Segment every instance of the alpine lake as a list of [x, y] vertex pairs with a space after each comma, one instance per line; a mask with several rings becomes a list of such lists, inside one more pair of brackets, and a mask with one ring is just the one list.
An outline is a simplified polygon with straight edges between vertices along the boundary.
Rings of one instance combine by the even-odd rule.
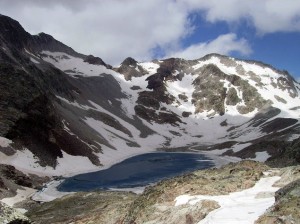
[[204, 155], [195, 153], [161, 152], [156, 152], [154, 153], [148, 153], [132, 157], [114, 165], [107, 169], [94, 172], [81, 174], [67, 178], [57, 187], [58, 191], [65, 192], [75, 192], [84, 191], [117, 189], [121, 190], [130, 188], [143, 187], [157, 182], [164, 179], [170, 178], [200, 169], [206, 169], [214, 166], [213, 161]]

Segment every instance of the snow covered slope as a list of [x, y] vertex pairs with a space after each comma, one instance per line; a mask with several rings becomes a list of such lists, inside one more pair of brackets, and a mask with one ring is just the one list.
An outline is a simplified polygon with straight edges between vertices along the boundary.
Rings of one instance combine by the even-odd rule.
[[[12, 39], [1, 33], [1, 65], [0, 70], [2, 77], [1, 91], [8, 93], [2, 97], [8, 104], [0, 108], [5, 114], [0, 131], [2, 138], [0, 154], [4, 163], [12, 164], [30, 172], [34, 171], [52, 175], [81, 172], [97, 169], [101, 165], [109, 165], [132, 155], [161, 149], [168, 150], [209, 150], [212, 154], [250, 158], [262, 161], [272, 157], [278, 157], [283, 149], [299, 141], [300, 85], [287, 72], [278, 70], [268, 65], [254, 61], [245, 61], [216, 54], [211, 54], [197, 60], [188, 60], [173, 58], [148, 62], [138, 62], [131, 58], [125, 59], [120, 66], [113, 68], [105, 63], [99, 58], [80, 54], [46, 34], [31, 36], [15, 21], [6, 18], [12, 26], [4, 28], [20, 34], [20, 45], [16, 46]], [[12, 85], [21, 86], [14, 92], [9, 89]], [[8, 26], [6, 21], [2, 26]], [[31, 163], [20, 162], [25, 160]]]

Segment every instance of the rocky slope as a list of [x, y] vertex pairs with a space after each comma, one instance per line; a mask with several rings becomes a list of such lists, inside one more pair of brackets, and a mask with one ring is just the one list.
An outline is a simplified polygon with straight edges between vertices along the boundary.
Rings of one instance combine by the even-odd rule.
[[15, 209], [12, 208], [1, 202], [0, 203], [0, 223], [7, 224], [29, 224], [32, 222], [30, 221], [29, 221], [28, 217], [25, 216], [20, 212]]

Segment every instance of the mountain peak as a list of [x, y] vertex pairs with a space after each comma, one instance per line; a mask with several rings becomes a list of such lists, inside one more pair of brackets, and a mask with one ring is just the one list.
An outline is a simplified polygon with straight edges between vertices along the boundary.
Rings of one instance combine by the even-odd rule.
[[23, 48], [23, 46], [27, 44], [27, 43], [30, 38], [30, 34], [24, 30], [24, 29], [20, 24], [19, 22], [7, 16], [3, 15], [0, 14], [0, 39], [9, 45], [13, 45], [15, 47], [20, 48], [18, 49]]
[[136, 66], [138, 62], [133, 58], [131, 57], [127, 57], [121, 64], [121, 65], [126, 66]]
[[71, 48], [57, 40], [52, 36], [43, 32], [42, 32], [37, 35], [35, 35], [31, 36], [29, 46], [30, 49], [35, 52], [47, 51], [56, 52], [63, 52], [73, 56], [81, 58], [85, 58], [86, 56], [82, 54], [78, 53]]
[[114, 69], [118, 72], [124, 75], [125, 79], [127, 80], [131, 80], [132, 77], [139, 77], [145, 75], [143, 74], [147, 74], [147, 70], [146, 72], [139, 64], [136, 60], [131, 57], [127, 57], [121, 64], [118, 68]]
[[37, 36], [38, 36], [43, 39], [45, 40], [43, 41], [54, 41], [55, 40], [53, 36], [50, 35], [43, 32], [39, 33]]

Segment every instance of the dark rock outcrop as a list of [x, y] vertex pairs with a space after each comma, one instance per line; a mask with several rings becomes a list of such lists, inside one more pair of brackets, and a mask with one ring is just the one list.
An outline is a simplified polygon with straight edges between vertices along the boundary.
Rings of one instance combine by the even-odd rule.
[[21, 171], [16, 169], [14, 166], [8, 165], [0, 164], [0, 176], [1, 174], [0, 183], [0, 199], [8, 197], [12, 197], [16, 195], [17, 189], [23, 189], [23, 187], [27, 187], [37, 189], [41, 189], [43, 185], [46, 181], [50, 181], [48, 177], [40, 177], [36, 175], [32, 174], [25, 174]]
[[78, 53], [71, 48], [53, 38], [51, 35], [43, 33], [39, 33], [41, 34], [31, 36], [28, 43], [24, 47], [31, 51], [36, 53], [40, 53], [42, 51], [61, 52], [63, 52], [75, 57], [84, 58], [85, 58], [85, 55]]
[[20, 50], [26, 46], [30, 40], [31, 39], [31, 35], [27, 32], [24, 29], [18, 22], [14, 20], [7, 16], [1, 15], [0, 13], [0, 31], [1, 29], [0, 36], [2, 44], [11, 45]]
[[130, 57], [128, 57], [121, 63], [120, 67], [116, 68], [115, 70], [120, 73], [124, 75], [126, 81], [127, 80], [131, 80], [133, 76], [134, 77], [140, 77], [148, 73], [148, 72], [144, 70], [142, 66], [140, 66], [136, 60]]
[[93, 55], [88, 55], [84, 60], [84, 62], [86, 62], [90, 64], [97, 65], [102, 65], [109, 69], [112, 69], [112, 66], [105, 63], [102, 59], [98, 57], [94, 57]]

